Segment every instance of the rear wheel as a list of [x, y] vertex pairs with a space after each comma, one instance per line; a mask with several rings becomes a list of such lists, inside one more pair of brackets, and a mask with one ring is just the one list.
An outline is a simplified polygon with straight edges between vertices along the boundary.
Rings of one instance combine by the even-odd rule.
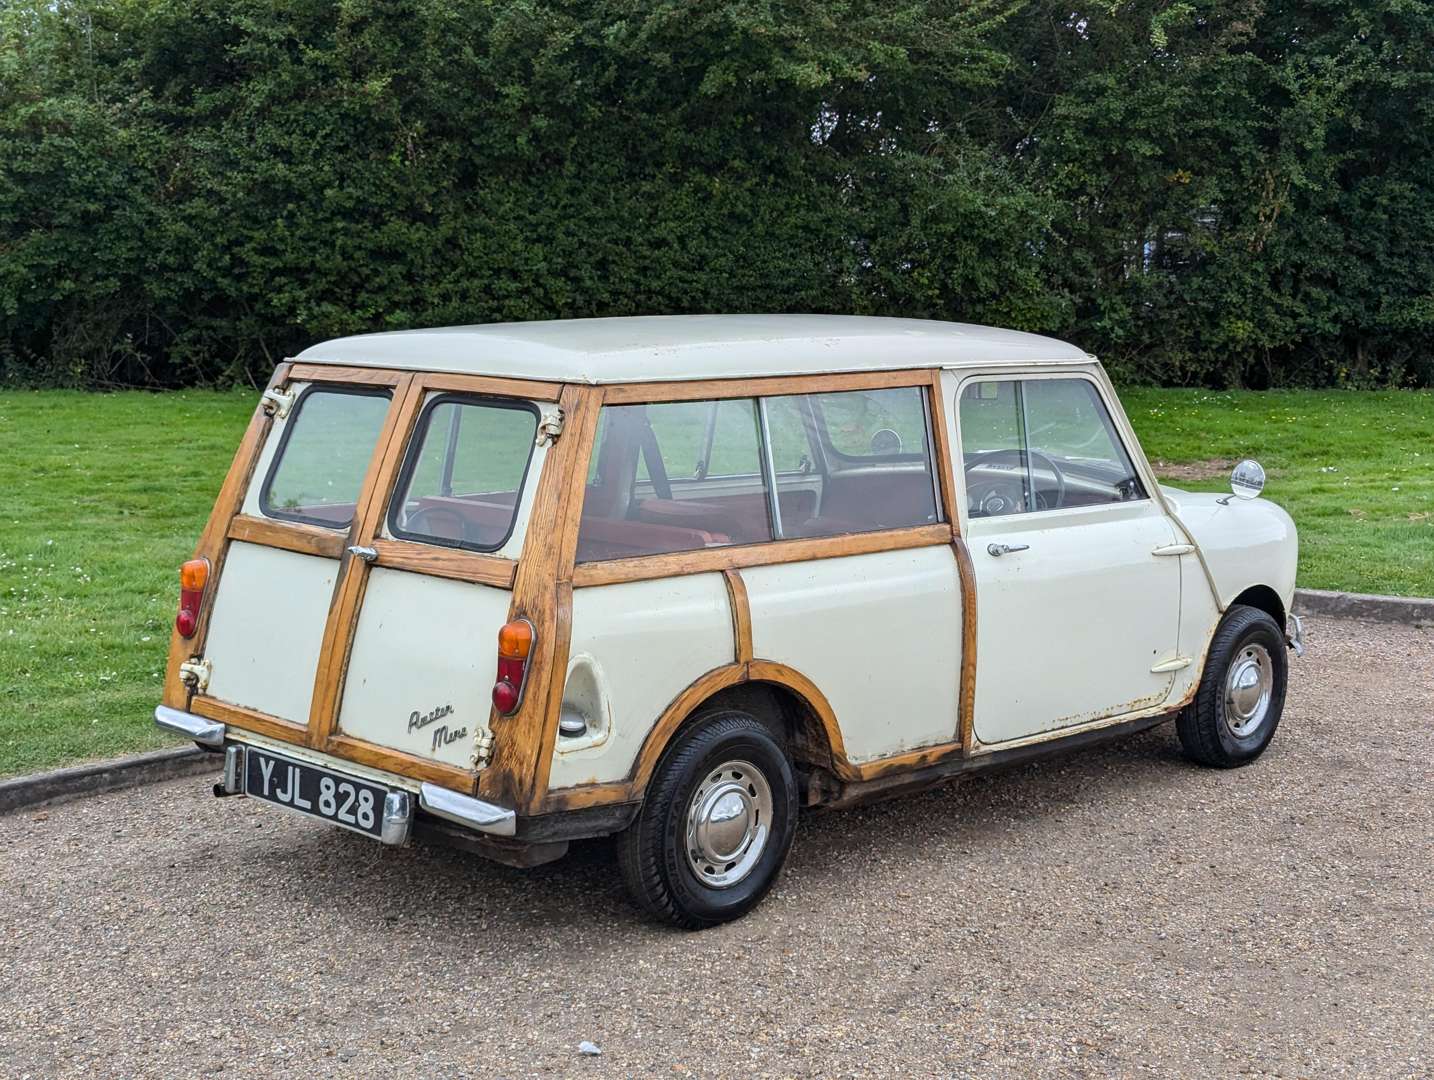
[[618, 839], [618, 861], [628, 889], [639, 904], [661, 920], [686, 928], [704, 928], [737, 918], [758, 904], [774, 883], [791, 846], [798, 812], [795, 776], [785, 751], [764, 725], [744, 712], [723, 710], [700, 717], [677, 738], [656, 769], [637, 819]]
[[1227, 768], [1248, 764], [1264, 751], [1279, 724], [1285, 699], [1288, 668], [1283, 631], [1267, 612], [1238, 604], [1229, 610], [1212, 639], [1204, 672], [1194, 701], [1178, 716], [1177, 729], [1183, 748], [1192, 759], [1207, 766]]

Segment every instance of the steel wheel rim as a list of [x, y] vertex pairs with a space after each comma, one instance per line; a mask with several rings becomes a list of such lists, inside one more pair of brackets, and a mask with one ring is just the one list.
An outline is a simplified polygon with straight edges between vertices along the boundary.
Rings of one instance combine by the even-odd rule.
[[746, 879], [762, 856], [771, 833], [773, 806], [770, 786], [761, 770], [745, 760], [729, 760], [707, 771], [690, 799], [686, 817], [685, 852], [689, 867], [700, 882], [709, 887], [719, 889], [729, 888]]
[[1263, 645], [1252, 643], [1242, 646], [1231, 663], [1226, 675], [1224, 691], [1225, 723], [1231, 735], [1238, 739], [1249, 737], [1262, 725], [1268, 713], [1274, 687], [1273, 663], [1269, 652]]

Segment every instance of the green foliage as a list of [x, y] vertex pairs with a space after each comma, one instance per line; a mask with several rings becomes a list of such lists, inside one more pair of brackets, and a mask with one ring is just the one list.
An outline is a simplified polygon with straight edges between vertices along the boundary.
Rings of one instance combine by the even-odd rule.
[[334, 334], [451, 323], [637, 313], [798, 310], [912, 315], [985, 321], [1064, 335], [1099, 353], [1122, 378], [1215, 386], [1434, 383], [1434, 184], [1434, 7], [1423, 1], [1136, 0], [1077, 9], [1040, 0], [642, 0], [291, 0], [10, 0], [0, 11], [0, 381], [73, 385], [223, 383], [261, 378], [279, 357]]

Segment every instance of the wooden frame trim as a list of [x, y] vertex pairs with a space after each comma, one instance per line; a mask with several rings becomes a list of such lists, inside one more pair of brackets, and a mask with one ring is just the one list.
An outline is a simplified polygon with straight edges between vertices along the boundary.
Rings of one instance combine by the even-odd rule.
[[589, 456], [603, 398], [602, 389], [580, 384], [564, 385], [559, 401], [565, 417], [563, 433], [549, 449], [538, 482], [513, 585], [509, 619], [527, 618], [535, 628], [536, 638], [525, 678], [538, 692], [526, 694], [511, 717], [491, 711], [488, 726], [493, 735], [493, 758], [478, 776], [477, 790], [486, 798], [525, 814], [537, 807], [547, 791], [571, 638], [572, 581], [578, 530]]
[[[247, 427], [220, 488], [193, 556], [207, 558], [210, 563], [209, 583], [199, 623], [193, 636], [187, 640], [173, 628], [161, 697], [163, 705], [184, 710], [192, 697], [190, 689], [180, 678], [179, 666], [190, 657], [203, 655], [208, 629], [214, 606], [212, 594], [217, 587], [230, 543], [228, 535], [231, 522], [239, 510], [273, 421], [261, 398], [256, 404]], [[268, 385], [270, 389], [283, 384], [290, 375], [290, 364], [277, 364]]]
[[344, 383], [371, 386], [382, 386], [393, 387], [412, 378], [412, 373], [389, 369], [306, 362], [294, 362], [289, 372], [289, 381], [300, 382]]
[[723, 571], [731, 609], [734, 641], [734, 661], [740, 664], [750, 662], [753, 658], [752, 626], [749, 600], [745, 584], [739, 571], [734, 568]]
[[378, 554], [372, 566], [418, 573], [425, 575], [512, 589], [517, 567], [512, 560], [491, 555], [404, 540], [376, 537], [371, 544]]
[[[345, 550], [340, 563], [315, 673], [308, 727], [309, 746], [322, 750], [330, 740], [337, 723], [349, 659], [357, 626], [357, 618], [368, 579], [369, 565]], [[400, 377], [360, 490], [363, 496], [344, 546], [369, 544], [378, 532], [398, 470], [400, 454], [393, 448], [407, 439], [415, 421], [423, 392], [412, 374]]]
[[454, 789], [472, 788], [473, 774], [468, 769], [429, 760], [412, 754], [387, 748], [336, 733], [327, 739], [318, 749], [330, 755], [408, 778], [432, 782]]
[[936, 369], [931, 372], [931, 378], [928, 391], [933, 444], [931, 448], [934, 467], [937, 471], [940, 492], [946, 521], [950, 524], [954, 534], [960, 534], [960, 517], [954, 471], [955, 457], [942, 392], [942, 369]]
[[952, 543], [959, 575], [962, 610], [962, 650], [958, 696], [958, 741], [967, 757], [974, 751], [974, 698], [976, 683], [978, 614], [976, 582], [973, 562], [968, 545], [964, 538], [956, 536]]
[[307, 728], [303, 725], [284, 720], [249, 708], [228, 703], [197, 693], [191, 703], [190, 711], [197, 715], [223, 722], [245, 731], [269, 737], [279, 741], [301, 746], [307, 746]]
[[930, 385], [932, 368], [917, 368], [886, 371], [866, 371], [820, 375], [799, 375], [699, 380], [679, 380], [613, 384], [603, 387], [606, 404], [627, 404], [824, 393], [849, 390], [874, 389]]
[[577, 566], [572, 575], [573, 587], [587, 587], [752, 567], [947, 544], [951, 543], [953, 532], [949, 522], [898, 529], [806, 539], [780, 540], [585, 563]]
[[345, 538], [344, 534], [305, 524], [290, 522], [282, 522], [240, 513], [230, 523], [227, 535], [230, 540], [262, 545], [298, 553], [337, 559], [343, 554]]
[[494, 376], [459, 374], [435, 372], [423, 372], [418, 376], [426, 391], [467, 393], [505, 397], [515, 397], [548, 402], [556, 402], [560, 400], [563, 388], [563, 383]]

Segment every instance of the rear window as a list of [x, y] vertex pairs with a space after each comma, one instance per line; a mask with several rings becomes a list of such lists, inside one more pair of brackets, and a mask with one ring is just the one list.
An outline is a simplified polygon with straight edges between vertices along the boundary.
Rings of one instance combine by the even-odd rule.
[[280, 444], [260, 494], [260, 509], [268, 517], [345, 530], [352, 524], [356, 502], [391, 400], [389, 390], [331, 387], [310, 387], [301, 395], [286, 426]]
[[389, 530], [398, 538], [478, 551], [493, 551], [503, 546], [512, 532], [536, 436], [538, 412], [527, 402], [443, 394], [427, 402], [421, 415], [397, 484], [398, 494], [390, 507]]

